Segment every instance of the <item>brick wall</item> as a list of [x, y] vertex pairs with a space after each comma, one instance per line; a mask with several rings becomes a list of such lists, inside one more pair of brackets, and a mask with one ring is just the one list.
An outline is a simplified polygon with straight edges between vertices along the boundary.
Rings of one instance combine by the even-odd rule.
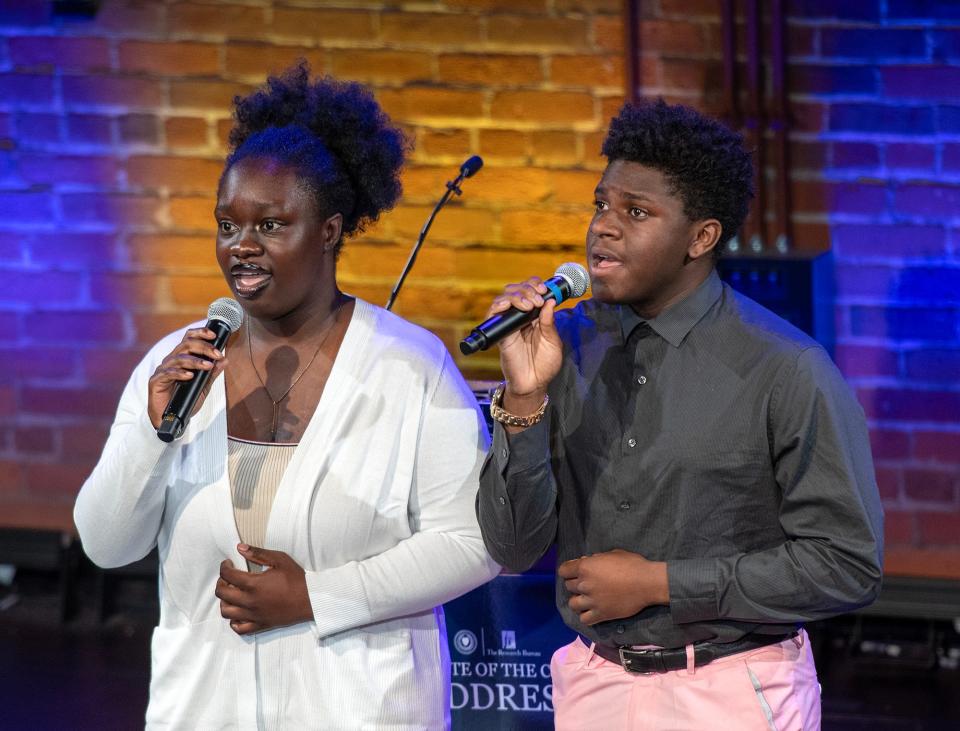
[[[157, 337], [203, 314], [208, 302], [225, 291], [213, 258], [212, 205], [229, 123], [230, 99], [302, 55], [316, 71], [368, 83], [389, 113], [416, 139], [402, 205], [344, 250], [339, 276], [346, 290], [383, 304], [427, 215], [462, 160], [481, 154], [486, 166], [439, 216], [395, 309], [454, 344], [505, 281], [550, 272], [562, 261], [580, 259], [604, 126], [624, 98], [621, 0], [443, 0], [403, 5], [385, 0], [310, 2], [303, 0], [170, 1], [104, 0], [95, 18], [52, 18], [49, 0], [0, 1], [0, 211], [0, 251], [9, 281], [0, 306], [0, 522], [64, 522], [77, 487], [99, 452], [120, 389], [134, 362]], [[868, 413], [892, 546], [948, 547], [960, 545], [960, 285], [960, 70], [960, 15], [945, 4], [883, 0], [793, 0], [787, 3], [795, 246], [806, 249], [833, 248], [836, 259], [838, 360]], [[721, 114], [721, 37], [715, 2], [708, 0], [644, 0], [641, 29], [643, 90]], [[490, 374], [496, 360], [475, 357], [460, 363], [475, 375]]]
[[[439, 215], [394, 310], [434, 330], [458, 353], [455, 344], [506, 280], [551, 272], [563, 261], [580, 258], [604, 123], [622, 101], [620, 0], [448, 0], [416, 4], [409, 11], [390, 1], [235, 0], [221, 1], [103, 0], [95, 18], [53, 17], [51, 0], [0, 1], [0, 211], [0, 253], [9, 279], [0, 306], [0, 523], [67, 524], [73, 497], [100, 451], [122, 386], [135, 362], [158, 337], [204, 314], [211, 299], [227, 293], [214, 259], [214, 194], [230, 125], [231, 99], [304, 56], [316, 72], [365, 82], [415, 141], [402, 204], [365, 235], [347, 243], [338, 269], [343, 288], [378, 304], [384, 304], [428, 213], [466, 157], [480, 153], [486, 166]], [[487, 355], [467, 363], [475, 375], [490, 375], [497, 361]]]

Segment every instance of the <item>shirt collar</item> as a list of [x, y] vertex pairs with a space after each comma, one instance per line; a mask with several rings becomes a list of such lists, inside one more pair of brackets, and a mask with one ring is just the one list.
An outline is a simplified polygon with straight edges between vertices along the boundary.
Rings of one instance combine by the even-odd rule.
[[642, 318], [628, 305], [619, 305], [619, 313], [622, 337], [624, 343], [635, 328], [645, 323], [655, 332], [675, 347], [679, 347], [686, 336], [721, 296], [723, 286], [715, 268], [703, 283], [683, 299], [672, 305], [655, 317], [649, 320]]

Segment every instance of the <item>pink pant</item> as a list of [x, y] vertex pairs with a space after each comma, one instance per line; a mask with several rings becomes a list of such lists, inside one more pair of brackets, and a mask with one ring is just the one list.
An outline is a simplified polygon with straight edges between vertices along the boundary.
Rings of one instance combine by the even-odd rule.
[[[559, 731], [701, 731], [705, 729], [722, 729], [732, 731], [815, 731], [820, 729], [820, 707], [819, 686], [807, 635], [802, 631], [795, 639], [718, 659], [695, 669], [689, 661], [687, 669], [658, 674], [643, 675], [627, 672], [621, 666], [597, 656], [579, 638], [554, 653], [551, 665], [555, 727]], [[692, 646], [688, 646], [688, 660], [692, 658]]]

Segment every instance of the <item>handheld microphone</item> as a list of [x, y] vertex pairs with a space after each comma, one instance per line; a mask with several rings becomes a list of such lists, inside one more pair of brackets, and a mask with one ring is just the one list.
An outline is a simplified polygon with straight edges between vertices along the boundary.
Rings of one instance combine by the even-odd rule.
[[[493, 316], [473, 329], [469, 335], [460, 342], [460, 350], [466, 356], [481, 350], [485, 350], [495, 343], [538, 317], [540, 308], [525, 311], [512, 307]], [[549, 291], [542, 296], [546, 300], [555, 300], [559, 304], [571, 298], [583, 296], [589, 287], [589, 275], [581, 264], [567, 262], [559, 266], [554, 276], [544, 281]]]
[[[191, 380], [178, 382], [167, 406], [161, 418], [161, 423], [157, 430], [158, 437], [165, 442], [171, 442], [181, 436], [195, 407], [197, 401], [209, 380], [211, 372], [207, 370], [197, 370]], [[214, 347], [221, 350], [230, 334], [238, 329], [242, 325], [244, 313], [239, 303], [232, 299], [224, 297], [213, 302], [208, 309], [208, 320], [206, 327], [216, 333], [216, 338], [211, 342]]]

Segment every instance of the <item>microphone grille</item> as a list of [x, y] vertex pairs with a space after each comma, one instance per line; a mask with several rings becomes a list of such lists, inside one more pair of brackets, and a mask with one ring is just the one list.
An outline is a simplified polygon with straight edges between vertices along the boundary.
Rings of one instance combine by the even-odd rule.
[[466, 178], [470, 178], [477, 172], [478, 172], [483, 165], [483, 161], [480, 156], [474, 155], [465, 161], [461, 167], [461, 174]]
[[573, 262], [567, 262], [559, 266], [556, 270], [555, 275], [564, 278], [570, 284], [572, 297], [580, 297], [584, 295], [590, 286], [589, 277], [586, 269], [580, 264]]
[[231, 332], [238, 330], [242, 324], [244, 317], [244, 311], [237, 301], [231, 298], [223, 297], [216, 300], [209, 306], [207, 316], [209, 320], [214, 319], [219, 320], [227, 324]]

